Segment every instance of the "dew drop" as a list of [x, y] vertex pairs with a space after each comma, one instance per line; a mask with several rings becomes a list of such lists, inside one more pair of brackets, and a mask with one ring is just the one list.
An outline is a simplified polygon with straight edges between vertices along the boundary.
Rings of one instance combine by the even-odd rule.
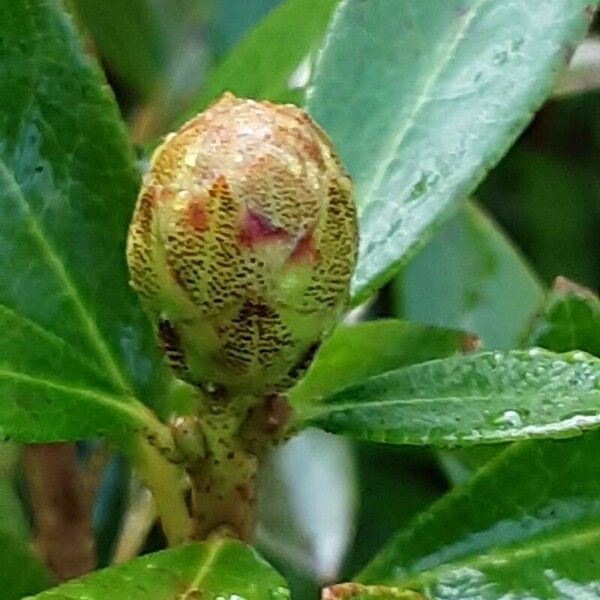
[[514, 428], [522, 428], [523, 424], [521, 417], [517, 411], [513, 410], [506, 410], [501, 416], [494, 421], [494, 423], [500, 425], [505, 424], [509, 425]]

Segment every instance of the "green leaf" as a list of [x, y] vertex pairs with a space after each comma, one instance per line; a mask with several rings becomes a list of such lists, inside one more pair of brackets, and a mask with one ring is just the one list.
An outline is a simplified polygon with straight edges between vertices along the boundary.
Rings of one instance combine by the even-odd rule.
[[477, 335], [485, 349], [510, 349], [518, 346], [534, 314], [542, 304], [544, 292], [540, 283], [529, 267], [496, 224], [474, 205], [469, 204], [442, 227], [427, 245], [406, 267], [394, 284], [394, 295], [398, 314], [412, 320], [465, 330]]
[[554, 78], [565, 64], [572, 48], [584, 35], [590, 18], [586, 0], [551, 0], [534, 4], [508, 0], [431, 0], [425, 3], [408, 0], [379, 0], [376, 10], [365, 0], [345, 0], [335, 15], [308, 94], [308, 110], [332, 138], [355, 182], [361, 230], [360, 256], [353, 283], [354, 302], [358, 303], [391, 277], [414, 248], [425, 241], [426, 232], [461, 201], [467, 197], [517, 137], [551, 89]]
[[574, 440], [529, 442], [513, 445], [479, 471], [466, 485], [455, 488], [398, 534], [357, 578], [364, 583], [393, 583], [422, 590], [432, 600], [458, 598], [497, 599], [511, 597], [532, 599], [580, 599], [597, 595], [600, 586], [595, 560], [600, 542], [600, 506], [597, 500], [600, 489], [600, 437], [596, 431]]
[[[379, 553], [358, 578], [365, 582], [394, 582], [405, 585], [413, 585], [427, 593], [431, 600], [444, 600], [448, 598], [477, 598], [494, 600], [509, 597], [526, 597], [533, 600], [597, 597], [600, 586], [595, 558], [600, 540], [600, 506], [597, 501], [600, 490], [600, 432], [588, 432], [576, 440], [523, 442], [510, 446], [477, 471], [467, 484], [455, 488], [404, 529], [398, 532], [384, 550]], [[579, 298], [594, 306], [596, 301], [589, 292], [562, 281], [551, 298], [546, 315], [558, 317], [566, 314], [558, 309]], [[553, 331], [560, 319], [542, 317], [536, 329], [544, 335]], [[577, 324], [570, 339], [575, 348], [580, 345], [579, 326], [586, 332], [585, 321], [568, 319], [569, 324]], [[546, 339], [551, 349], [563, 348], [564, 338], [548, 334]]]
[[19, 465], [19, 448], [13, 444], [0, 442], [0, 531], [10, 535], [19, 540], [28, 540], [30, 535], [30, 525], [24, 512], [22, 504], [17, 492], [17, 476]]
[[123, 81], [143, 96], [147, 96], [154, 91], [166, 66], [167, 48], [167, 40], [161, 25], [160, 13], [158, 9], [159, 3], [148, 0], [121, 0], [116, 11], [115, 6], [102, 0], [72, 0], [77, 14], [89, 30], [99, 52], [112, 70]]
[[446, 357], [472, 344], [472, 336], [461, 332], [390, 319], [383, 319], [351, 325], [340, 325], [324, 342], [317, 353], [306, 375], [288, 394], [289, 401], [294, 406], [309, 402], [315, 397], [327, 395], [372, 376], [404, 366], [436, 358]]
[[164, 134], [165, 129], [184, 108], [188, 108], [205, 79], [209, 61], [205, 30], [208, 10], [206, 3], [195, 0], [120, 0], [117, 7], [113, 3], [102, 0], [72, 0], [80, 20], [90, 32], [97, 50], [114, 79], [126, 90], [126, 105], [130, 109], [132, 139], [141, 144], [153, 136]]
[[191, 544], [145, 556], [128, 563], [102, 570], [35, 596], [36, 600], [68, 600], [84, 597], [88, 600], [104, 600], [108, 598], [126, 598], [130, 600], [174, 600], [186, 598], [201, 598], [207, 600], [238, 597], [247, 600], [289, 600], [289, 592], [283, 578], [277, 573], [249, 547], [235, 541], [218, 541], [211, 543]]
[[51, 584], [51, 577], [44, 565], [32, 553], [25, 542], [9, 533], [0, 530], [0, 579], [0, 585], [3, 600], [20, 600], [24, 595], [36, 593], [48, 588]]
[[301, 101], [302, 92], [291, 87], [289, 81], [291, 76], [322, 36], [337, 0], [287, 0], [268, 14], [227, 56], [218, 66], [209, 78], [200, 97], [194, 104], [194, 113], [202, 110], [225, 91], [230, 91], [239, 96], [280, 102]]
[[359, 468], [360, 498], [360, 509], [356, 525], [355, 542], [344, 563], [343, 577], [348, 578], [373, 557], [382, 546], [399, 528], [407, 525], [415, 515], [422, 511], [447, 490], [447, 485], [437, 467], [434, 453], [428, 449], [372, 443], [358, 442], [354, 444]]
[[280, 4], [283, 0], [245, 0], [241, 3], [237, 0], [211, 0], [209, 4], [211, 8], [211, 17], [207, 34], [214, 54], [221, 56], [235, 46], [247, 31], [255, 25], [271, 11]]
[[373, 377], [334, 394], [312, 406], [300, 407], [297, 419], [302, 423], [359, 439], [402, 444], [417, 444], [444, 447], [513, 441], [523, 439], [578, 435], [584, 430], [600, 426], [600, 360], [582, 352], [556, 354], [539, 349], [526, 351], [494, 352], [447, 358], [411, 366]]
[[159, 371], [149, 324], [129, 286], [124, 257], [126, 231], [135, 198], [138, 177], [116, 107], [96, 67], [84, 56], [70, 23], [54, 1], [18, 2], [0, 0], [0, 77], [5, 92], [0, 97], [0, 321], [3, 333], [0, 343], [0, 435], [24, 441], [59, 441], [133, 429], [160, 427], [153, 416], [134, 396], [150, 403], [159, 389], [157, 375]]
[[580, 349], [600, 357], [600, 300], [590, 291], [574, 284], [563, 278], [558, 278], [554, 290], [549, 297], [543, 313], [535, 323], [528, 340], [530, 344], [537, 345], [560, 352], [570, 349]]
[[18, 600], [27, 594], [34, 593], [45, 589], [51, 585], [51, 578], [41, 561], [31, 552], [29, 524], [23, 510], [21, 502], [17, 494], [15, 477], [18, 464], [18, 449], [12, 444], [0, 443], [0, 587], [2, 600]]

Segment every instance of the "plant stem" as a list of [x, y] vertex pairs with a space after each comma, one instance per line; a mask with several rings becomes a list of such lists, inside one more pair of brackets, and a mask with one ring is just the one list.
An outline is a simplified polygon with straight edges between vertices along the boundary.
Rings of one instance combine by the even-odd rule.
[[200, 539], [216, 536], [234, 537], [250, 542], [254, 533], [256, 506], [256, 477], [259, 466], [267, 451], [280, 440], [290, 414], [287, 404], [280, 396], [273, 395], [259, 402], [250, 398], [222, 398], [218, 401], [208, 401], [203, 408], [203, 413], [198, 416], [198, 424], [204, 438], [205, 451], [202, 456], [188, 462], [187, 470], [192, 486], [192, 498], [193, 538]]
[[95, 546], [92, 526], [91, 503], [78, 466], [75, 444], [55, 443], [51, 444], [28, 445], [24, 447], [23, 461], [30, 494], [35, 524], [36, 535], [35, 544], [40, 555], [59, 580], [65, 580], [82, 575], [95, 567]]
[[163, 455], [140, 436], [136, 436], [135, 440], [128, 448], [130, 458], [140, 478], [150, 491], [154, 497], [163, 529], [169, 545], [174, 546], [182, 543], [190, 538], [191, 528], [191, 521], [184, 495], [184, 487], [182, 483], [182, 472], [180, 468], [167, 460]]
[[257, 458], [244, 450], [235, 438], [228, 440], [224, 438], [218, 452], [210, 451], [206, 458], [197, 461], [188, 467], [188, 472], [192, 486], [192, 515], [194, 523], [193, 538], [202, 540], [214, 535], [234, 537], [251, 542], [254, 528], [255, 513]]

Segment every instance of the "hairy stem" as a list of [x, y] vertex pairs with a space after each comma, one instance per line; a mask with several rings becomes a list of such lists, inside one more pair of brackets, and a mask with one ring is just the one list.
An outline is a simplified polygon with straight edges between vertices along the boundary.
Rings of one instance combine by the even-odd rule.
[[92, 526], [91, 503], [81, 472], [78, 467], [75, 444], [63, 443], [26, 445], [23, 452], [23, 461], [31, 499], [35, 525], [35, 545], [40, 555], [59, 580], [65, 580], [82, 575], [95, 567], [95, 546]]

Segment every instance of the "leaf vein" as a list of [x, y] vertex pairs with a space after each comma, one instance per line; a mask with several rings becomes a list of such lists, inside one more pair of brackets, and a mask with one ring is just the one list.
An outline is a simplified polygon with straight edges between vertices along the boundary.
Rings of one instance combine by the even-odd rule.
[[30, 233], [37, 244], [45, 260], [64, 287], [74, 306], [81, 322], [99, 357], [115, 382], [122, 389], [130, 392], [131, 388], [121, 372], [96, 324], [89, 311], [82, 300], [76, 287], [73, 283], [63, 263], [43, 232], [17, 181], [4, 162], [0, 158], [0, 168], [9, 185], [8, 191], [23, 208], [26, 212]]

